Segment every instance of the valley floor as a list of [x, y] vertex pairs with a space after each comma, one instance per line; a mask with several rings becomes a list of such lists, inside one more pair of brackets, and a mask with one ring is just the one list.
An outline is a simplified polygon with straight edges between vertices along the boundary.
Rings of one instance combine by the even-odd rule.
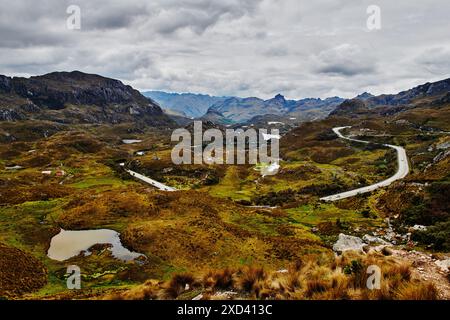
[[[206, 299], [235, 298], [266, 299], [449, 299], [448, 271], [441, 270], [436, 263], [449, 260], [447, 231], [449, 158], [445, 154], [449, 137], [442, 133], [427, 135], [414, 128], [399, 128], [383, 123], [353, 123], [344, 136], [403, 147], [410, 158], [410, 174], [402, 180], [364, 194], [329, 202], [321, 201], [324, 197], [384, 181], [398, 172], [397, 153], [382, 145], [358, 143], [338, 138], [330, 129], [340, 124], [327, 120], [307, 124], [287, 134], [281, 141], [282, 163], [278, 175], [264, 177], [252, 166], [174, 166], [170, 159], [171, 145], [166, 133], [160, 131], [132, 134], [129, 127], [84, 127], [56, 133], [48, 137], [0, 144], [0, 224], [0, 296], [8, 299], [103, 298], [128, 299], [136, 298], [191, 299], [201, 296]], [[113, 230], [120, 235], [120, 243], [131, 252], [140, 253], [146, 257], [125, 261], [113, 256], [108, 244], [96, 245], [62, 262], [47, 256], [52, 238], [62, 230]], [[390, 243], [387, 248], [369, 252], [374, 245], [359, 253], [345, 252], [337, 258], [333, 248], [341, 233], [363, 239], [366, 234]], [[371, 292], [365, 287], [366, 273], [361, 271], [373, 262], [383, 267], [385, 285], [381, 291]], [[82, 290], [66, 290], [67, 265], [79, 265], [82, 276]], [[125, 144], [122, 139], [135, 139], [137, 143]], [[155, 187], [175, 189], [170, 193]], [[135, 177], [123, 170], [125, 166]]]

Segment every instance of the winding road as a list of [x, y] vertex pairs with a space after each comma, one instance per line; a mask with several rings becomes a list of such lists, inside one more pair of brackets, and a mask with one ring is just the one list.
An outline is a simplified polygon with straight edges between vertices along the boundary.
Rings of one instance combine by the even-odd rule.
[[[379, 188], [388, 186], [395, 181], [402, 179], [408, 175], [409, 171], [409, 167], [408, 160], [405, 149], [401, 147], [387, 144], [382, 145], [397, 150], [398, 165], [398, 169], [396, 173], [391, 177], [385, 180], [372, 185], [341, 193], [321, 198], [320, 200], [327, 201], [335, 201], [355, 196], [359, 194], [371, 192]], [[333, 128], [334, 133], [340, 138], [345, 139], [351, 141], [363, 143], [367, 144], [372, 143], [367, 141], [349, 138], [344, 136], [341, 132], [342, 129], [351, 128], [348, 126], [342, 127]]]
[[[409, 167], [408, 160], [405, 149], [401, 147], [387, 144], [382, 145], [397, 150], [398, 165], [398, 169], [395, 175], [385, 180], [372, 185], [341, 193], [321, 198], [320, 200], [327, 201], [335, 201], [355, 196], [359, 194], [371, 192], [379, 188], [388, 186], [395, 181], [402, 179], [408, 175], [409, 171]], [[130, 175], [163, 191], [177, 191], [177, 189], [171, 187], [133, 171], [128, 169], [125, 169]], [[345, 137], [341, 132], [341, 130], [351, 127], [347, 126], [345, 127], [341, 127], [333, 128], [334, 133], [340, 138], [351, 141], [368, 144], [372, 143], [372, 142]]]
[[177, 189], [170, 187], [159, 182], [136, 172], [126, 169], [125, 171], [129, 173], [132, 176], [161, 190], [164, 191], [177, 191]]

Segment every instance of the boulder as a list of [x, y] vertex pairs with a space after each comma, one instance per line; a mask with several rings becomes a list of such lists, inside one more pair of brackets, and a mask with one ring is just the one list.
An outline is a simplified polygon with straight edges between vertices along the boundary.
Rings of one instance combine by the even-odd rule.
[[339, 236], [338, 240], [333, 246], [333, 250], [338, 253], [341, 253], [347, 251], [356, 251], [363, 252], [363, 249], [366, 245], [361, 238], [353, 236], [346, 235], [341, 233]]
[[367, 234], [363, 236], [362, 240], [366, 243], [372, 245], [372, 244], [385, 245], [390, 245], [390, 243], [386, 241], [381, 238], [373, 236]]

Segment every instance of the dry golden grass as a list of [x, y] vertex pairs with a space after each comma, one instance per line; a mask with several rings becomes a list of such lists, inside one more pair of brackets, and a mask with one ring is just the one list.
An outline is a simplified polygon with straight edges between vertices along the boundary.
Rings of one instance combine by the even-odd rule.
[[189, 288], [195, 284], [195, 279], [193, 275], [189, 274], [177, 274], [172, 277], [172, 278], [165, 286], [165, 288], [163, 292], [163, 297], [166, 297], [172, 299], [176, 298], [184, 291], [185, 291], [187, 286]]
[[397, 295], [398, 299], [405, 300], [434, 300], [438, 299], [438, 293], [436, 287], [431, 283], [422, 283], [416, 284], [408, 283], [399, 288]]
[[[202, 277], [197, 278], [186, 274], [176, 275], [168, 282], [159, 286], [159, 293], [155, 293], [155, 287], [150, 290], [148, 285], [141, 288], [143, 292], [139, 293], [127, 291], [118, 297], [119, 299], [142, 298], [152, 296], [165, 299], [175, 299], [185, 292], [187, 283], [190, 291], [193, 287], [203, 292], [203, 299], [217, 299], [219, 296], [213, 294], [225, 291], [232, 291], [238, 294], [232, 298], [259, 299], [277, 299], [348, 300], [429, 300], [438, 299], [438, 291], [432, 283], [425, 283], [413, 278], [410, 266], [379, 254], [362, 255], [354, 253], [348, 253], [336, 258], [332, 263], [321, 263], [316, 259], [310, 259], [303, 262], [293, 263], [289, 270], [281, 272], [274, 271], [270, 272], [259, 267], [251, 266], [242, 267], [235, 270], [229, 269], [209, 271]], [[366, 285], [367, 277], [366, 270], [369, 265], [377, 265], [382, 269], [381, 289], [369, 290]]]
[[215, 289], [224, 290], [228, 289], [232, 287], [234, 283], [233, 274], [235, 273], [232, 269], [228, 268], [226, 268], [222, 270], [210, 271], [204, 276], [203, 281], [206, 287], [209, 287]]

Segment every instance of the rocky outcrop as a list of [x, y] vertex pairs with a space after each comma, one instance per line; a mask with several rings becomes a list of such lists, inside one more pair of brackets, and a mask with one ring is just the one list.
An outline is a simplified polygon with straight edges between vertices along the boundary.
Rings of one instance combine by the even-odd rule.
[[22, 113], [17, 112], [16, 110], [10, 109], [0, 109], [0, 121], [9, 121], [9, 122], [21, 120], [24, 120], [28, 117]]
[[0, 93], [7, 93], [11, 91], [11, 78], [8, 77], [3, 75], [0, 75]]
[[363, 249], [366, 245], [361, 238], [353, 236], [347, 235], [341, 233], [339, 236], [338, 240], [333, 246], [333, 250], [338, 253], [341, 253], [347, 251], [356, 251], [363, 252]]
[[168, 125], [173, 123], [162, 111], [157, 104], [143, 96], [136, 90], [118, 80], [107, 78], [98, 75], [75, 72], [57, 72], [28, 78], [0, 76], [0, 121], [14, 121], [32, 118], [68, 123], [78, 122], [97, 123], [115, 123], [135, 121], [155, 125]]
[[[117, 80], [106, 78], [96, 75], [86, 74], [76, 71], [73, 72], [58, 72], [52, 73], [42, 76], [32, 77], [28, 79], [24, 78], [13, 78], [11, 81], [12, 90], [17, 94], [30, 100], [37, 105], [57, 109], [64, 108], [65, 104], [106, 106], [112, 104], [129, 104], [139, 106], [145, 106], [151, 103], [137, 91]], [[158, 108], [154, 103], [152, 107]]]

